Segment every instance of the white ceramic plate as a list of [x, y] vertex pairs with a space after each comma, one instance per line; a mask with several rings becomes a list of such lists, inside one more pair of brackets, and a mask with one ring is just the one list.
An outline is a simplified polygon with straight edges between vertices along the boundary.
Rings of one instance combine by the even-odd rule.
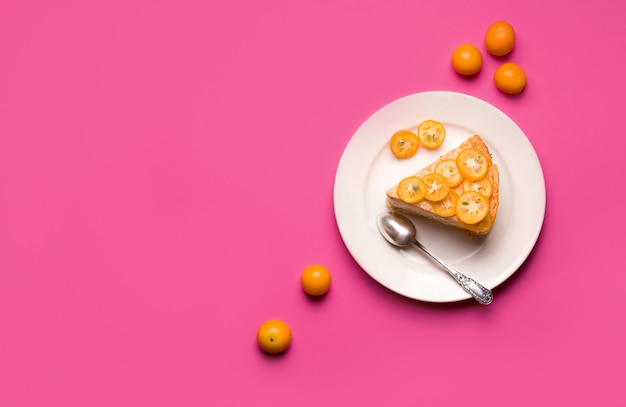
[[[472, 135], [477, 133], [485, 140], [500, 171], [500, 205], [496, 221], [488, 237], [469, 240], [467, 232], [417, 217], [412, 217], [418, 229], [418, 238], [425, 246], [462, 272], [492, 289], [499, 285], [512, 275], [527, 258], [535, 244], [543, 224], [546, 198], [544, 177], [538, 157], [527, 137], [513, 121], [497, 108], [475, 97], [451, 92], [424, 92], [401, 98], [382, 108], [365, 121], [349, 141], [339, 163], [334, 186], [334, 200], [335, 214], [340, 233], [350, 253], [364, 270], [379, 283], [397, 293], [413, 299], [436, 303], [460, 301], [471, 298], [451, 277], [415, 248], [399, 249], [387, 243], [377, 230], [376, 221], [378, 214], [387, 211], [385, 192], [403, 178], [416, 172]], [[420, 122], [427, 119], [438, 120], [446, 126], [446, 139], [439, 149], [432, 151], [422, 148], [412, 158], [401, 160], [395, 158], [389, 150], [388, 142], [392, 134], [399, 129], [415, 129]]]

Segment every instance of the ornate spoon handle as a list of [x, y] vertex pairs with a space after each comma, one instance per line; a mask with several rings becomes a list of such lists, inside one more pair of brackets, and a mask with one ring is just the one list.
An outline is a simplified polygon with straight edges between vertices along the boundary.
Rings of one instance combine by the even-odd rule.
[[491, 303], [493, 299], [493, 294], [490, 290], [479, 283], [463, 274], [455, 269], [437, 256], [433, 254], [418, 241], [414, 239], [414, 244], [420, 249], [443, 267], [458, 283], [462, 288], [473, 296], [480, 304], [487, 305]]

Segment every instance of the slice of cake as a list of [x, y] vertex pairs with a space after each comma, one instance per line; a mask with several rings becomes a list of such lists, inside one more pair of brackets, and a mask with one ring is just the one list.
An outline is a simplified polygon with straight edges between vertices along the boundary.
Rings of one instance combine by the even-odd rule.
[[493, 164], [491, 154], [486, 144], [478, 135], [474, 135], [454, 149], [450, 151], [420, 171], [405, 178], [387, 191], [387, 204], [391, 211], [396, 211], [428, 218], [441, 223], [469, 231], [473, 235], [486, 235], [491, 229], [496, 218], [499, 202], [499, 173], [497, 165]]

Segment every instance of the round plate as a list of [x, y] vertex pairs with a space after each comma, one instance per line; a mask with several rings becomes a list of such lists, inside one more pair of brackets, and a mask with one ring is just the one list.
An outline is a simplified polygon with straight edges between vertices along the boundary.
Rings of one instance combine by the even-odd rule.
[[[512, 275], [529, 255], [538, 238], [544, 220], [546, 197], [544, 176], [537, 155], [528, 139], [519, 127], [499, 109], [475, 97], [451, 92], [424, 92], [401, 98], [382, 108], [365, 121], [349, 141], [339, 163], [334, 186], [334, 208], [339, 231], [351, 255], [368, 274], [382, 285], [399, 294], [418, 300], [438, 303], [459, 301], [471, 298], [449, 275], [414, 247], [399, 249], [386, 242], [375, 226], [378, 214], [387, 211], [385, 191], [405, 177], [418, 171], [474, 134], [480, 135], [487, 144], [500, 171], [500, 204], [497, 217], [492, 229], [486, 237], [470, 239], [467, 232], [418, 217], [411, 217], [418, 229], [418, 238], [426, 247], [460, 271], [491, 289], [499, 285]], [[401, 129], [415, 130], [420, 121], [432, 119], [442, 122], [446, 129], [446, 140], [437, 150], [428, 150], [421, 146], [415, 156], [401, 160], [394, 157], [389, 148], [389, 140], [394, 132]]]

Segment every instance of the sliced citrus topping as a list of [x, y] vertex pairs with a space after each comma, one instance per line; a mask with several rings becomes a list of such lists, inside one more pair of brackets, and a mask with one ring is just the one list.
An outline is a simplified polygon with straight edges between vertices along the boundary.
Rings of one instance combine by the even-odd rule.
[[463, 178], [473, 181], [482, 179], [487, 173], [490, 164], [490, 157], [481, 151], [473, 148], [468, 148], [461, 151], [456, 160], [457, 167]]
[[446, 178], [448, 183], [451, 188], [458, 186], [463, 180], [462, 176], [458, 170], [455, 160], [441, 160], [435, 167], [435, 173], [442, 175]]
[[456, 205], [456, 215], [461, 222], [472, 225], [482, 221], [487, 215], [489, 211], [489, 198], [488, 198], [477, 192], [473, 191], [465, 192], [460, 195]]
[[445, 177], [439, 174], [435, 173], [429, 173], [423, 176], [423, 181], [426, 185], [426, 189], [425, 198], [431, 201], [438, 201], [444, 199], [448, 194], [450, 188], [447, 181]]
[[493, 220], [489, 214], [483, 219], [483, 220], [477, 223], [472, 225], [459, 221], [459, 226], [464, 229], [480, 234], [487, 232], [490, 230], [493, 223]]
[[458, 201], [459, 195], [456, 191], [451, 189], [448, 194], [445, 198], [439, 201], [432, 203], [433, 210], [440, 216], [444, 217], [448, 217], [452, 216], [456, 214], [456, 205]]
[[420, 202], [426, 196], [427, 187], [424, 181], [420, 178], [416, 176], [411, 176], [400, 181], [398, 188], [398, 195], [401, 200], [407, 203], [411, 204]]
[[483, 195], [490, 198], [493, 192], [493, 187], [492, 182], [486, 177], [476, 181], [463, 180], [463, 192], [473, 191], [478, 192]]
[[417, 135], [407, 130], [400, 130], [393, 134], [390, 141], [390, 148], [393, 154], [398, 158], [408, 158], [413, 156], [418, 151], [419, 145], [419, 139]]
[[418, 134], [420, 141], [426, 148], [433, 149], [438, 148], [443, 142], [445, 138], [445, 129], [442, 123], [432, 120], [427, 120], [418, 125]]

